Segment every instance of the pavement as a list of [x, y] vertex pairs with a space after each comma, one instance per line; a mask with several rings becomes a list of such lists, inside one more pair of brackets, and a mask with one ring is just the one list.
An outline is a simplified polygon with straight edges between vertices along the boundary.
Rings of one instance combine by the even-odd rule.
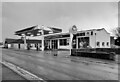
[[[3, 49], [2, 52], [2, 58], [3, 60], [14, 64], [25, 69], [34, 74], [38, 76], [39, 77], [43, 78], [45, 80], [118, 80], [118, 64], [116, 62], [103, 60], [93, 59], [92, 58], [74, 57], [69, 56], [69, 51], [60, 51], [56, 52], [50, 51], [39, 51], [29, 50], [31, 51], [25, 50], [19, 50], [7, 49]], [[57, 53], [57, 56], [55, 56], [53, 55]]]
[[24, 82], [28, 82], [28, 80], [27, 80], [21, 76], [16, 73], [12, 70], [5, 66], [1, 64], [0, 63], [0, 67], [2, 68], [2, 82], [7, 81], [19, 81], [17, 80], [21, 81], [20, 80], [23, 82], [24, 80]]

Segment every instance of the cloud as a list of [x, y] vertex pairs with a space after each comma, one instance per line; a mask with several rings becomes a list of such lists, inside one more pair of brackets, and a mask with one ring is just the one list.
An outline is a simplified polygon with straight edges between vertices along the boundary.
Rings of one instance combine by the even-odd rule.
[[[70, 26], [75, 24], [77, 25], [79, 29], [84, 29], [97, 28], [104, 27], [109, 31], [110, 29], [108, 28], [112, 28], [117, 26], [117, 18], [118, 10], [117, 12], [118, 7], [117, 3], [113, 2], [80, 2], [74, 3], [76, 2], [59, 2], [61, 3], [53, 2], [17, 2], [11, 3], [13, 2], [4, 2], [2, 7], [3, 9], [3, 29], [3, 33], [4, 37], [2, 38], [10, 37], [14, 37], [13, 34], [15, 31], [26, 27], [39, 24], [40, 25], [50, 26], [54, 26], [61, 27], [65, 32], [68, 31], [68, 30]], [[5, 33], [7, 32], [8, 34]]]
[[0, 43], [2, 40], [2, 3], [0, 3]]

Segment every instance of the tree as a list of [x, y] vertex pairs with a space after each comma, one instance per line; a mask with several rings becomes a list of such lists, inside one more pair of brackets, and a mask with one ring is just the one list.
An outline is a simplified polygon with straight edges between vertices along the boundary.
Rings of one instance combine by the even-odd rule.
[[120, 27], [117, 27], [114, 31], [117, 38], [120, 37]]
[[120, 46], [120, 37], [118, 37], [115, 41], [115, 45], [116, 45]]
[[117, 38], [115, 41], [115, 45], [116, 45], [120, 46], [120, 27], [117, 27], [114, 31], [115, 34]]

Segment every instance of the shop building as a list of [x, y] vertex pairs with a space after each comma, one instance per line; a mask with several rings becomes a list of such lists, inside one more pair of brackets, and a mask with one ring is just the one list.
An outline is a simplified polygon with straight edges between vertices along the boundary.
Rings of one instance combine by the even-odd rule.
[[[15, 32], [15, 35], [19, 36], [20, 38], [9, 43], [10, 45], [14, 45], [11, 47], [17, 46], [17, 48], [32, 49], [43, 50], [60, 49], [70, 49], [70, 37], [71, 37], [69, 32], [65, 33], [62, 32], [62, 29], [53, 27], [46, 27], [42, 25], [43, 26], [37, 26], [39, 25], [35, 26], [34, 26], [20, 30]], [[72, 48], [78, 49], [87, 48], [109, 48], [111, 47], [110, 40], [110, 33], [109, 33], [103, 28], [99, 29], [94, 29], [78, 31], [74, 34], [73, 35], [72, 44]]]

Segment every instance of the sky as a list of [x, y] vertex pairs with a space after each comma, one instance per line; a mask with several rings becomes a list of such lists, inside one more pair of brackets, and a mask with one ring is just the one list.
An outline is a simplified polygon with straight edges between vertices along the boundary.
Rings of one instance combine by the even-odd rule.
[[118, 27], [118, 3], [116, 2], [2, 2], [2, 29], [2, 38], [0, 38], [0, 40], [4, 40], [6, 38], [17, 38], [16, 34], [15, 36], [14, 33], [16, 31], [30, 26], [39, 25], [50, 26], [54, 26], [62, 29], [64, 33], [65, 32], [68, 32], [69, 28], [74, 25], [76, 25], [79, 31], [80, 30], [95, 29], [104, 28], [109, 32], [111, 33], [112, 29]]

